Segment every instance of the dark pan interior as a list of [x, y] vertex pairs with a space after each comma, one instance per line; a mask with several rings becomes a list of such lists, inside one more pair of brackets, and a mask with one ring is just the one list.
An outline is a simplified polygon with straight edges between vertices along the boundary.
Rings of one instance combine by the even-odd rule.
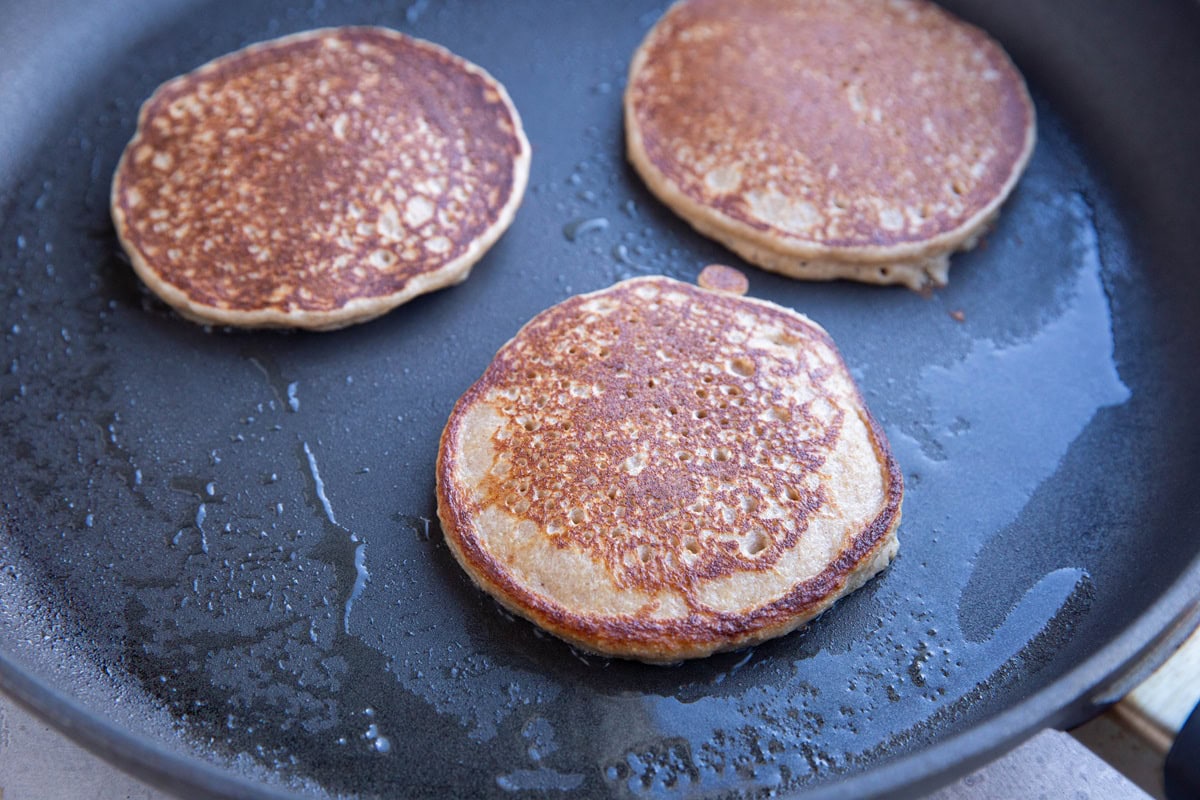
[[[1197, 383], [1200, 222], [1200, 6], [1194, 3], [952, 3], [1001, 38], [1029, 79], [1039, 114], [1039, 144], [1027, 174], [981, 248], [955, 258], [949, 288], [924, 297], [899, 288], [797, 283], [749, 267], [750, 293], [805, 312], [831, 331], [891, 440], [908, 482], [899, 558], [888, 571], [801, 632], [747, 651], [662, 669], [583, 656], [505, 614], [474, 589], [443, 546], [435, 518], [433, 467], [439, 433], [453, 403], [525, 320], [565, 296], [650, 272], [691, 280], [707, 262], [742, 262], [690, 230], [650, 196], [622, 159], [620, 98], [628, 59], [663, 3], [417, 2], [400, 3], [108, 4], [10, 5], [0, 38], [0, 264], [3, 352], [0, 362], [0, 683], [105, 754], [175, 789], [229, 796], [433, 793], [504, 796], [519, 790], [672, 797], [829, 787], [852, 794], [930, 787], [1040, 725], [1077, 722], [1094, 691], [1186, 612], [1199, 581]], [[314, 26], [381, 23], [440, 43], [487, 68], [510, 89], [534, 148], [530, 188], [514, 225], [464, 284], [420, 299], [373, 323], [322, 335], [207, 330], [181, 320], [143, 290], [120, 252], [107, 213], [108, 181], [143, 99], [163, 80], [242, 45]]]

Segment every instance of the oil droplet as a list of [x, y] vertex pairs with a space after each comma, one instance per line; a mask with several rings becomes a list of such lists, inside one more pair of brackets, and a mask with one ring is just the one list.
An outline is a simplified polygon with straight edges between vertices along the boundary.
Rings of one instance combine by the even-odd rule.
[[628, 267], [645, 272], [653, 271], [649, 268], [636, 262], [631, 258], [628, 247], [623, 244], [616, 244], [612, 250], [612, 255], [616, 261]]
[[576, 218], [565, 224], [563, 228], [563, 233], [568, 241], [574, 242], [582, 236], [592, 232], [602, 231], [608, 228], [609, 222], [607, 218], [601, 217], [595, 217], [591, 218]]
[[300, 402], [297, 395], [298, 389], [298, 382], [292, 382], [287, 384], [286, 391], [288, 408], [293, 412], [298, 412], [300, 408]]
[[381, 753], [385, 753], [390, 752], [391, 747], [389, 738], [383, 736], [379, 736], [374, 741], [374, 745], [375, 750]]
[[330, 523], [338, 525], [331, 504], [326, 494], [324, 484], [319, 472], [316, 457], [307, 442], [303, 442], [303, 447], [314, 483], [317, 495], [323, 509]]
[[416, 23], [421, 16], [427, 9], [429, 5], [429, 0], [417, 0], [406, 9], [405, 14], [406, 21], [410, 24]]
[[344, 615], [344, 633], [350, 634], [350, 615], [354, 603], [361, 594], [369, 578], [369, 573], [365, 565], [365, 553], [366, 543], [360, 543], [355, 547], [354, 556], [354, 565], [356, 576], [352, 590], [345, 604]]

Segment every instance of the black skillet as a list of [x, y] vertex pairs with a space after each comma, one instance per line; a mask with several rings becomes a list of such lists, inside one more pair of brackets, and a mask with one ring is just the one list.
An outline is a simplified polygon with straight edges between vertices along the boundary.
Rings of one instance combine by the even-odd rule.
[[[523, 321], [557, 300], [628, 276], [660, 272], [691, 281], [704, 263], [740, 261], [691, 231], [651, 197], [622, 159], [620, 98], [628, 56], [663, 8], [662, 2], [355, 3], [61, 3], [8, 3], [0, 16], [0, 279], [4, 319], [0, 387], [0, 686], [114, 762], [186, 795], [227, 797], [541, 794], [698, 796], [812, 789], [814, 797], [922, 792], [992, 757], [1041, 726], [1077, 724], [1141, 677], [1194, 621], [1200, 589], [1196, 363], [1200, 350], [1200, 6], [1194, 2], [953, 2], [954, 10], [997, 35], [1027, 76], [1039, 110], [1039, 147], [997, 227], [977, 251], [955, 257], [951, 286], [926, 297], [900, 289], [793, 282], [750, 268], [751, 293], [807, 312], [833, 333], [891, 439], [908, 481], [900, 557], [886, 573], [798, 634], [750, 650], [663, 669], [582, 656], [504, 614], [472, 588], [446, 551], [434, 518], [433, 467], [438, 434], [452, 404]], [[308, 28], [347, 23], [383, 24], [436, 41], [485, 66], [510, 88], [535, 148], [530, 188], [514, 225], [464, 285], [424, 297], [371, 324], [321, 335], [208, 331], [180, 319], [143, 291], [120, 253], [107, 214], [108, 181], [141, 102], [159, 82], [245, 44]]]

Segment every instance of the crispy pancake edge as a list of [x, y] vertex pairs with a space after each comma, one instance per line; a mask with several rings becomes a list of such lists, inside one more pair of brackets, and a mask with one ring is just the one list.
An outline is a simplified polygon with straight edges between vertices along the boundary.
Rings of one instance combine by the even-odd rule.
[[[292, 328], [319, 331], [333, 330], [374, 319], [420, 295], [465, 281], [474, 265], [499, 239], [512, 223], [527, 188], [531, 161], [531, 148], [516, 107], [503, 84], [482, 67], [454, 53], [441, 45], [380, 26], [348, 26], [312, 29], [249, 45], [218, 57], [161, 84], [141, 105], [135, 133], [125, 147], [114, 171], [109, 194], [110, 212], [118, 238], [136, 273], [148, 288], [185, 318], [200, 324], [252, 328]], [[127, 160], [141, 143], [149, 113], [158, 98], [175, 87], [194, 81], [226, 62], [251, 53], [345, 32], [364, 31], [405, 41], [449, 59], [465, 71], [480, 77], [498, 94], [511, 117], [519, 152], [513, 161], [512, 191], [493, 222], [461, 255], [438, 268], [415, 276], [409, 280], [401, 291], [382, 296], [354, 299], [333, 310], [324, 311], [265, 309], [246, 311], [226, 309], [199, 302], [171, 283], [147, 261], [128, 234], [129, 225], [119, 198], [119, 185]]]
[[[745, 612], [712, 614], [680, 620], [649, 620], [629, 615], [598, 616], [581, 614], [544, 599], [525, 588], [481, 544], [466, 510], [471, 504], [455, 477], [457, 462], [452, 452], [468, 408], [481, 399], [489, 387], [489, 368], [456, 402], [439, 442], [436, 470], [437, 512], [450, 551], [475, 584], [508, 609], [583, 650], [650, 663], [672, 663], [751, 645], [789, 633], [823, 612], [837, 600], [855, 590], [888, 565], [895, 555], [899, 544], [895, 534], [902, 518], [903, 476], [878, 423], [867, 408], [859, 388], [854, 384], [855, 409], [866, 427], [884, 482], [884, 503], [876, 516], [819, 574], [795, 585], [786, 595]], [[802, 314], [762, 299], [741, 297], [741, 301], [802, 318], [836, 352], [842, 369], [847, 369], [827, 332]], [[708, 291], [661, 276], [634, 278], [582, 297], [600, 295], [617, 286], [646, 282], [668, 282], [695, 291]], [[519, 338], [526, 327], [535, 324], [550, 308], [531, 319], [498, 351], [497, 356]]]

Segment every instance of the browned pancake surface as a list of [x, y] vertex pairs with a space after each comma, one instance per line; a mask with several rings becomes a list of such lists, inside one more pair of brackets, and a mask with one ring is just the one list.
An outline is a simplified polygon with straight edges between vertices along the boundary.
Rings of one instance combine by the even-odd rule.
[[863, 581], [888, 561], [872, 562], [898, 525], [902, 480], [881, 433], [870, 418], [830, 338], [818, 326], [778, 306], [703, 290], [664, 278], [643, 278], [565, 301], [535, 318], [501, 351], [481, 379], [460, 399], [443, 436], [438, 470], [439, 514], [453, 551], [478, 583], [516, 611], [585, 648], [657, 662], [699, 655], [784, 633], [830, 604], [861, 571]]
[[186, 300], [192, 313], [218, 321], [286, 324], [294, 320], [334, 325], [366, 309], [379, 314], [395, 301], [458, 279], [509, 223], [523, 192], [529, 152], [515, 111], [501, 86], [483, 71], [435, 45], [379, 28], [342, 28], [300, 34], [238, 51], [163, 85], [142, 108], [137, 135], [129, 145], [113, 182], [113, 212], [122, 241], [153, 289], [165, 283], [169, 300]]
[[631, 146], [654, 174], [647, 179], [680, 212], [753, 239], [756, 233], [777, 247], [839, 249], [856, 258], [937, 239], [987, 215], [1010, 188], [1032, 149], [1033, 111], [1022, 80], [1003, 51], [988, 36], [929, 3], [864, 0], [686, 0], [672, 7], [649, 35], [634, 59], [625, 103]]

